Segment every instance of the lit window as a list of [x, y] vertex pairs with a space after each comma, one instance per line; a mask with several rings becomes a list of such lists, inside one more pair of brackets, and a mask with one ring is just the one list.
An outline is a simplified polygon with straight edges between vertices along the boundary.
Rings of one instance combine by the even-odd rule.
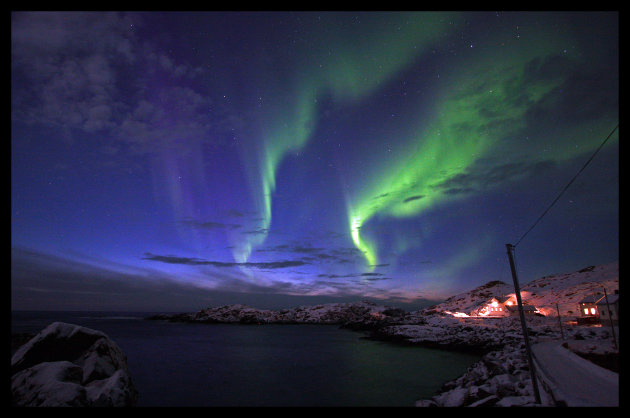
[[595, 308], [591, 308], [591, 314], [595, 315], [596, 311]]
[[587, 316], [589, 312], [588, 313], [588, 308], [586, 308], [585, 307], [584, 312]]

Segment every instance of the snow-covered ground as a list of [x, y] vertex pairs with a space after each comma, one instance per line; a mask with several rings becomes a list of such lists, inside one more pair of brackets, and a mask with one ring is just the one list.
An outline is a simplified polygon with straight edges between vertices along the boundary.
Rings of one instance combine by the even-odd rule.
[[[598, 366], [572, 353], [618, 358], [619, 326], [614, 331], [606, 324], [591, 326], [578, 326], [573, 320], [579, 312], [578, 304], [581, 299], [596, 292], [612, 294], [619, 286], [618, 262], [605, 265], [588, 267], [575, 272], [544, 277], [522, 286], [522, 297], [525, 302], [535, 306], [546, 316], [527, 316], [528, 335], [538, 357], [536, 361], [539, 374], [542, 406], [550, 406], [563, 402], [571, 406], [585, 406], [618, 405], [618, 374]], [[445, 312], [467, 312], [492, 297], [502, 297], [515, 290], [502, 282], [491, 282], [472, 291], [448, 299], [443, 303], [423, 310], [424, 325], [394, 325], [387, 327], [382, 331], [404, 336], [411, 342], [449, 348], [464, 348], [472, 345], [485, 349], [494, 349], [461, 377], [444, 385], [442, 391], [431, 399], [418, 401], [417, 406], [536, 406], [519, 317], [495, 318], [465, 317], [457, 318]], [[560, 310], [562, 329], [557, 313], [556, 303]], [[600, 385], [596, 390], [592, 390], [592, 385]]]
[[556, 341], [534, 344], [532, 348], [537, 370], [543, 385], [547, 386], [555, 401], [564, 403], [568, 406], [619, 406], [619, 374], [597, 366], [573, 353]]

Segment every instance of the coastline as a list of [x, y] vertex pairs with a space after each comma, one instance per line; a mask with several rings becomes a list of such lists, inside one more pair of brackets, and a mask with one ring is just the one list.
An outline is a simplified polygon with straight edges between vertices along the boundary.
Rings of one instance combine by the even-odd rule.
[[[542, 406], [535, 403], [519, 320], [515, 318], [488, 319], [472, 318], [458, 318], [439, 312], [428, 313], [408, 312], [377, 305], [369, 302], [319, 305], [277, 311], [261, 310], [243, 305], [229, 305], [206, 309], [191, 313], [154, 314], [137, 319], [145, 320], [196, 323], [200, 325], [225, 324], [253, 326], [271, 324], [328, 325], [362, 333], [362, 338], [400, 345], [420, 347], [482, 356], [480, 360], [473, 364], [460, 377], [441, 383], [440, 389], [428, 399], [420, 399], [415, 404], [420, 406]], [[532, 316], [527, 320], [531, 343], [562, 339], [556, 318]], [[583, 342], [582, 346], [588, 347], [594, 342], [610, 337], [607, 328], [572, 326], [564, 329], [566, 340]], [[12, 348], [29, 339], [29, 333], [14, 333], [12, 337]], [[554, 401], [548, 394], [544, 394], [544, 406], [555, 406]], [[594, 358], [602, 353], [591, 353]]]
[[[397, 344], [464, 353], [482, 356], [481, 360], [471, 365], [465, 373], [457, 378], [443, 383], [440, 390], [429, 399], [418, 400], [415, 406], [533, 406], [557, 406], [552, 395], [539, 386], [542, 404], [535, 403], [533, 387], [526, 355], [520, 320], [514, 317], [502, 318], [458, 318], [436, 311], [432, 313], [406, 312], [368, 303], [363, 302], [352, 304], [333, 304], [279, 311], [260, 310], [242, 305], [231, 305], [207, 309], [194, 313], [155, 316], [145, 319], [209, 324], [224, 323], [249, 325], [254, 324], [316, 324], [333, 325], [363, 333], [363, 338]], [[561, 341], [562, 337], [556, 318], [533, 316], [527, 320], [529, 338], [532, 344], [544, 341]], [[564, 330], [566, 340], [599, 341], [610, 337], [609, 332], [606, 328], [574, 326]], [[588, 352], [581, 357], [588, 358]]]

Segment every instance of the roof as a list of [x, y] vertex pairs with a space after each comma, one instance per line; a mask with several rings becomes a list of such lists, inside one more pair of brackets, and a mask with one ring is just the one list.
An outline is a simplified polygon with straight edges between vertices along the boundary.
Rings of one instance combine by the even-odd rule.
[[[523, 310], [526, 311], [536, 311], [537, 309], [535, 306], [531, 305], [523, 305]], [[506, 307], [509, 311], [517, 310], [518, 309], [518, 305], [511, 305]]]
[[[596, 303], [600, 301], [604, 296], [605, 295], [596, 294], [598, 295], [591, 295], [587, 296], [578, 302], [581, 303]], [[610, 302], [610, 297], [609, 300]]]
[[507, 301], [513, 298], [515, 296], [513, 295], [511, 296], [503, 296], [499, 298], [498, 299], [499, 302], [503, 304]]
[[[619, 295], [618, 294], [614, 294], [612, 295], [608, 295], [607, 297], [609, 305], [610, 304], [616, 303], [618, 301], [619, 297]], [[603, 297], [599, 302], [598, 300], [597, 305], [605, 305], [606, 303], [606, 297]]]

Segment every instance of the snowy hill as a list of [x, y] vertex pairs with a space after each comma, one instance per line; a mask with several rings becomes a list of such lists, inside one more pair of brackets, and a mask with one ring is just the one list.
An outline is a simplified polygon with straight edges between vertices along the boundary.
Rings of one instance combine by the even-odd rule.
[[[521, 296], [524, 303], [536, 306], [542, 314], [553, 316], [557, 316], [556, 303], [559, 307], [561, 316], [577, 316], [579, 301], [585, 297], [597, 293], [603, 294], [604, 287], [609, 295], [619, 288], [618, 261], [604, 265], [586, 267], [575, 272], [542, 277], [521, 286]], [[499, 281], [493, 281], [467, 292], [453, 296], [442, 303], [424, 309], [421, 313], [425, 315], [434, 313], [459, 312], [468, 313], [481, 304], [486, 302], [493, 297], [497, 298], [514, 294], [513, 284], [509, 284]]]
[[543, 277], [530, 282], [522, 287], [522, 297], [530, 303], [538, 307], [543, 314], [553, 316], [557, 315], [556, 304], [558, 304], [561, 316], [577, 316], [578, 302], [585, 297], [597, 293], [603, 294], [604, 287], [609, 296], [619, 289], [619, 272], [618, 261], [604, 265], [587, 267], [575, 272]]
[[498, 298], [514, 292], [514, 287], [501, 281], [491, 281], [468, 292], [462, 293], [451, 297], [442, 303], [427, 308], [422, 311], [423, 314], [428, 314], [445, 312], [461, 312], [468, 313], [472, 310], [493, 297]]

